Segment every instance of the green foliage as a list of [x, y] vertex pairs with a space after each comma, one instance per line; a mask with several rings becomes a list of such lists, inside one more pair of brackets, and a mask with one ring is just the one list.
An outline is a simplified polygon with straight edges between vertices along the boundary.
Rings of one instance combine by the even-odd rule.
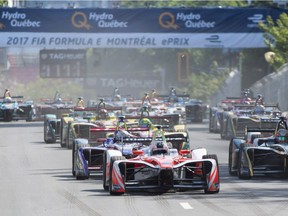
[[0, 6], [4, 6], [8, 4], [8, 1], [6, 0], [0, 0]]
[[205, 102], [209, 102], [209, 98], [217, 91], [220, 89], [220, 88], [224, 83], [228, 75], [228, 71], [217, 74], [208, 74], [204, 72], [202, 72], [197, 74], [193, 73], [189, 78], [189, 83], [186, 91], [187, 91], [191, 98], [194, 98], [199, 99]]
[[259, 27], [265, 32], [264, 35], [266, 45], [270, 48], [271, 51], [275, 53], [275, 55], [271, 61], [270, 63], [274, 66], [272, 67], [278, 68], [287, 62], [288, 52], [288, 16], [286, 13], [282, 13], [279, 18], [275, 22], [270, 15], [267, 17], [267, 21], [268, 22], [264, 23], [265, 22], [259, 23]]
[[76, 101], [78, 97], [83, 95], [83, 91], [81, 83], [75, 83], [75, 82], [57, 79], [45, 79], [39, 78], [38, 80], [31, 82], [28, 84], [18, 84], [12, 87], [9, 88], [13, 90], [10, 92], [14, 95], [23, 95], [26, 101], [27, 100], [32, 100], [36, 101], [40, 99], [41, 98], [53, 98], [56, 91], [60, 92], [62, 98], [71, 98]]

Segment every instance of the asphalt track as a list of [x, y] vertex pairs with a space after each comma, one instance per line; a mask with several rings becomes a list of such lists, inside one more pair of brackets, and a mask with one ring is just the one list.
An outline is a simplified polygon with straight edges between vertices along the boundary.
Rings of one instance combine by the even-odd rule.
[[228, 155], [228, 141], [221, 140], [219, 134], [208, 133], [208, 123], [198, 124], [189, 124], [189, 128], [192, 148], [206, 147], [211, 154], [217, 154], [220, 168], [220, 193], [207, 195], [202, 190], [183, 192], [159, 194], [153, 193], [130, 193], [119, 196], [110, 196], [102, 187], [101, 177], [95, 177], [82, 181], [77, 181], [71, 174], [71, 150], [61, 148], [59, 144], [45, 144], [43, 140], [43, 122], [20, 122], [0, 123], [0, 134], [1, 138], [0, 145], [0, 216], [125, 216], [166, 216], [170, 215], [197, 216], [245, 216], [287, 216], [288, 208], [288, 179], [261, 177], [254, 177], [250, 180], [240, 180], [234, 176], [229, 176], [227, 165]]

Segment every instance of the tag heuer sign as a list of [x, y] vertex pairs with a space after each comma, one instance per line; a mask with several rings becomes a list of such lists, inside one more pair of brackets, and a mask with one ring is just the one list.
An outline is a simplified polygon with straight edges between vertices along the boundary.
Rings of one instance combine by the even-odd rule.
[[55, 50], [57, 49], [49, 50], [40, 50], [40, 78], [69, 78], [86, 77], [86, 50], [66, 50], [68, 49], [62, 50]]

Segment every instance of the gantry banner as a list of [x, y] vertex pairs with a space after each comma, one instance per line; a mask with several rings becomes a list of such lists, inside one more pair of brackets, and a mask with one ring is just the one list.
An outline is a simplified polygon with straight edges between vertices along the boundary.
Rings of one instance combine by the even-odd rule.
[[264, 42], [263, 33], [258, 26], [258, 22], [266, 22], [267, 16], [271, 16], [274, 20], [278, 19], [281, 13], [287, 13], [288, 10], [272, 8], [154, 8], [150, 8], [126, 9], [122, 8], [100, 9], [102, 8], [88, 9], [41, 9], [37, 8], [33, 9], [17, 8], [0, 8], [0, 47], [30, 47], [72, 49], [89, 48], [196, 48], [260, 48], [266, 46]]

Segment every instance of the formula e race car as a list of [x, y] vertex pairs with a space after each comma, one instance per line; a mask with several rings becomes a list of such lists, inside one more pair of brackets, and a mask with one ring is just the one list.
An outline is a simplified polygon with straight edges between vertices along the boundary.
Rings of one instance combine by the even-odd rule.
[[[103, 174], [103, 152], [105, 157], [105, 153], [107, 149], [112, 149], [120, 151], [125, 158], [132, 158], [137, 156], [140, 149], [146, 148], [151, 141], [151, 130], [147, 127], [130, 127], [125, 130], [114, 128], [91, 128], [90, 131], [94, 134], [93, 137], [95, 137], [96, 143], [101, 143], [100, 145], [94, 144], [86, 139], [75, 139], [73, 143], [72, 152], [72, 170], [73, 176], [76, 176], [76, 179], [84, 179], [89, 178], [90, 174]], [[164, 135], [168, 141], [173, 143], [172, 145], [177, 149], [187, 149], [189, 148], [188, 144], [189, 140], [188, 134], [184, 132], [165, 132]], [[106, 134], [107, 138], [103, 138], [103, 134]]]
[[51, 114], [56, 115], [56, 117], [60, 119], [63, 114], [72, 113], [74, 109], [74, 105], [71, 98], [61, 98], [60, 95], [56, 96], [57, 94], [57, 92], [54, 99], [48, 98], [43, 98], [41, 99], [41, 103], [38, 103], [36, 106], [36, 115], [38, 120], [43, 120], [46, 114]]
[[[64, 136], [62, 142], [61, 146], [66, 147], [69, 149], [72, 149], [73, 143], [75, 139], [79, 138], [83, 138], [88, 140], [90, 144], [97, 145], [102, 143], [96, 143], [100, 141], [96, 137], [95, 133], [93, 133], [91, 129], [94, 128], [99, 128], [99, 126], [84, 119], [78, 119], [71, 121], [69, 121], [67, 127], [67, 131], [62, 135]], [[106, 138], [105, 137], [105, 133], [100, 137], [100, 135], [98, 133], [98, 138]], [[64, 141], [65, 139], [65, 143], [64, 145]]]
[[240, 98], [238, 97], [227, 97], [226, 99], [222, 100], [215, 106], [211, 106], [209, 109], [209, 132], [215, 133], [219, 133], [221, 128], [221, 125], [223, 117], [223, 113], [233, 109], [234, 105], [240, 104]]
[[56, 143], [56, 141], [60, 139], [61, 129], [61, 119], [59, 119], [55, 116], [57, 115], [47, 114], [46, 114], [44, 118], [44, 142], [47, 143]]
[[185, 103], [185, 112], [186, 122], [196, 122], [200, 123], [203, 122], [204, 113], [206, 112], [206, 108], [204, 104], [203, 104], [201, 100], [193, 99], [191, 99]]
[[259, 175], [277, 176], [276, 177], [282, 176], [287, 177], [288, 175], [288, 130], [287, 125], [285, 120], [281, 117], [276, 128], [277, 129], [247, 128], [245, 138], [235, 138], [230, 141], [229, 150], [229, 171], [230, 175], [237, 175], [241, 179], [249, 179], [254, 176]]
[[7, 122], [15, 120], [15, 121], [20, 120], [32, 121], [35, 120], [36, 114], [36, 110], [33, 102], [31, 101], [23, 101], [23, 96], [12, 96], [14, 97], [3, 98], [3, 99], [0, 103], [0, 121], [5, 121]]
[[[114, 142], [114, 138], [108, 138], [114, 136], [115, 128], [91, 128], [90, 131], [91, 135], [93, 133], [94, 140], [94, 144], [90, 141], [88, 139], [78, 138], [73, 141], [72, 154], [72, 172], [73, 176], [75, 176], [77, 180], [81, 180], [89, 178], [90, 174], [96, 174], [103, 175], [103, 154], [107, 149], [111, 148], [116, 149], [123, 152], [123, 155], [127, 157], [133, 157], [132, 149], [136, 146], [135, 142]], [[139, 132], [143, 131], [147, 132], [149, 130], [146, 128], [129, 128], [129, 130], [125, 131], [125, 137], [132, 137], [135, 136], [129, 132]], [[139, 143], [136, 145], [140, 146]]]
[[273, 104], [262, 106], [256, 105], [237, 104], [239, 105], [234, 105], [233, 110], [229, 111], [223, 112], [220, 132], [221, 139], [229, 140], [236, 137], [243, 137], [245, 133], [245, 128], [247, 127], [260, 128], [264, 129], [265, 128], [275, 128], [279, 119], [281, 112], [277, 104]]
[[176, 191], [195, 190], [203, 189], [205, 193], [218, 193], [220, 189], [219, 178], [219, 173], [217, 156], [208, 154], [207, 153], [206, 149], [202, 148], [192, 150], [188, 149], [179, 151], [167, 142], [164, 135], [149, 138], [150, 144], [145, 148], [139, 149], [135, 149], [135, 153], [136, 157], [128, 159], [124, 157], [121, 151], [109, 149], [105, 152], [103, 174], [103, 189], [109, 191], [111, 195], [119, 195], [131, 191], [145, 191], [164, 192], [172, 190]]

